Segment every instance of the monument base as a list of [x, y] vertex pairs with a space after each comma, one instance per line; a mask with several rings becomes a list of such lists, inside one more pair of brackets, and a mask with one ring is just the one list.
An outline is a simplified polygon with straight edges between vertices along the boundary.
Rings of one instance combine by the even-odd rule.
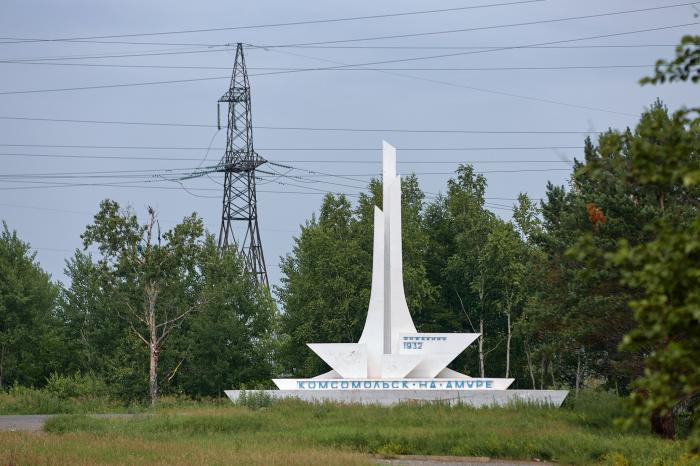
[[[330, 402], [350, 404], [363, 404], [392, 405], [400, 403], [425, 402], [444, 402], [453, 405], [465, 404], [476, 407], [499, 406], [521, 403], [560, 407], [569, 391], [561, 390], [416, 390], [390, 390], [260, 390], [275, 399], [294, 398], [308, 402]], [[226, 395], [234, 402], [238, 401], [241, 390], [226, 390]]]

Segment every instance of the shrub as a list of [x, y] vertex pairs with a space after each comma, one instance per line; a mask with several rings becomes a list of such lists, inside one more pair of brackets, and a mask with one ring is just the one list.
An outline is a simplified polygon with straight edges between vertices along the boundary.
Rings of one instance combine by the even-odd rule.
[[54, 372], [48, 377], [45, 389], [47, 392], [51, 393], [64, 400], [72, 398], [85, 399], [91, 399], [108, 397], [108, 388], [104, 381], [90, 374], [85, 375], [78, 373], [66, 376], [58, 374]]
[[248, 408], [254, 410], [271, 406], [273, 402], [273, 397], [263, 390], [252, 390], [248, 391], [243, 388], [240, 393], [237, 403], [239, 406], [243, 406]]

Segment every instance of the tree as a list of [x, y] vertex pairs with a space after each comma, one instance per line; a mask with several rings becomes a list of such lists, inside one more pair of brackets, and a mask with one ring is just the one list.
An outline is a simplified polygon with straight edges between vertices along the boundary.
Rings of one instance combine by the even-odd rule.
[[63, 366], [63, 373], [90, 373], [104, 380], [113, 396], [126, 401], [139, 400], [148, 390], [147, 379], [144, 375], [142, 368], [148, 364], [148, 353], [139, 340], [135, 338], [127, 320], [122, 317], [124, 304], [113, 301], [120, 281], [104, 261], [95, 262], [90, 254], [78, 250], [71, 259], [66, 261], [65, 275], [69, 278], [70, 286], [62, 288], [58, 308], [58, 316], [63, 324], [64, 334], [64, 345], [72, 356]]
[[[630, 302], [637, 326], [624, 337], [623, 348], [645, 351], [645, 373], [636, 383], [637, 390], [632, 397], [638, 417], [649, 419], [652, 432], [665, 437], [675, 437], [674, 415], [680, 409], [693, 409], [700, 392], [700, 272], [698, 265], [700, 257], [700, 216], [697, 209], [700, 204], [700, 133], [697, 120], [691, 121], [688, 110], [682, 109], [669, 118], [654, 118], [648, 126], [645, 144], [634, 145], [629, 162], [631, 172], [641, 188], [659, 193], [659, 206], [662, 212], [647, 228], [650, 239], [635, 245], [623, 240], [615, 253], [608, 255], [608, 261], [622, 269], [624, 283], [640, 290], [640, 296]], [[697, 83], [700, 78], [700, 37], [685, 36], [678, 47], [676, 59], [670, 62], [658, 61], [655, 76], [643, 79], [641, 84], [692, 80]], [[700, 448], [700, 423], [696, 418], [694, 423], [695, 447]], [[674, 194], [670, 202], [666, 198], [666, 193]]]
[[168, 338], [194, 310], [198, 310], [202, 306], [200, 291], [202, 282], [201, 259], [204, 229], [201, 220], [193, 214], [171, 230], [161, 235], [155, 211], [149, 207], [147, 223], [139, 225], [136, 216], [130, 211], [121, 211], [116, 201], [104, 200], [93, 224], [88, 226], [82, 236], [84, 246], [96, 245], [101, 253], [100, 266], [113, 276], [115, 285], [110, 297], [120, 317], [124, 319], [135, 336], [145, 344], [149, 352], [149, 395], [151, 404], [156, 404], [159, 395], [158, 374], [158, 363], [164, 345]]
[[[457, 177], [448, 181], [448, 191], [446, 201], [454, 242], [452, 253], [447, 260], [444, 279], [447, 279], [453, 293], [456, 297], [472, 332], [481, 333], [478, 343], [478, 370], [481, 377], [485, 377], [486, 372], [485, 363], [486, 355], [500, 345], [500, 340], [487, 349], [485, 345], [488, 336], [487, 323], [498, 329], [498, 317], [495, 311], [497, 285], [495, 277], [498, 273], [491, 255], [493, 249], [486, 246], [489, 236], [500, 221], [494, 214], [484, 208], [486, 180], [483, 176], [475, 174], [472, 165], [460, 165], [456, 171]], [[475, 320], [478, 326], [472, 325]]]
[[49, 275], [41, 269], [29, 244], [22, 241], [15, 231], [11, 232], [4, 221], [0, 235], [0, 389], [12, 384], [33, 385], [43, 385], [50, 372], [57, 369], [62, 355], [58, 322], [53, 312], [58, 287], [51, 283]]
[[297, 238], [292, 252], [281, 260], [282, 283], [277, 292], [284, 309], [281, 319], [282, 346], [280, 350], [281, 363], [285, 373], [301, 376], [311, 376], [328, 369], [326, 365], [306, 347], [306, 343], [321, 342], [349, 342], [358, 337], [364, 318], [362, 308], [366, 314], [366, 302], [363, 304], [364, 288], [369, 287], [369, 280], [365, 283], [371, 259], [364, 256], [352, 229], [353, 215], [350, 203], [344, 195], [336, 196], [330, 194], [324, 197], [318, 220], [314, 217], [301, 227], [301, 235]]
[[513, 331], [513, 322], [520, 310], [525, 297], [525, 279], [527, 271], [526, 266], [528, 259], [528, 251], [524, 242], [511, 223], [497, 222], [488, 237], [484, 247], [486, 256], [494, 270], [493, 277], [495, 289], [495, 304], [506, 317], [505, 378], [511, 377], [511, 350]]
[[202, 265], [201, 310], [184, 323], [180, 332], [173, 336], [170, 343], [169, 362], [170, 372], [167, 377], [172, 387], [194, 396], [221, 396], [226, 389], [268, 385], [273, 376], [275, 349], [273, 338], [277, 323], [276, 308], [268, 291], [256, 283], [252, 276], [245, 269], [243, 261], [235, 249], [229, 248], [219, 252], [212, 236], [207, 236], [203, 246]]

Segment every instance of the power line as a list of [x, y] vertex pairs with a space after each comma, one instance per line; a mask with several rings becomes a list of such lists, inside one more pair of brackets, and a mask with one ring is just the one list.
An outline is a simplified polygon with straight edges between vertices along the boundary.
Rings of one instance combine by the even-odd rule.
[[[0, 203], [0, 207], [7, 207], [23, 209], [37, 210], [50, 212], [65, 213], [93, 217], [96, 212], [79, 211], [64, 209], [50, 208], [39, 206], [24, 205], [7, 203]], [[262, 228], [261, 230], [274, 232], [297, 233], [293, 230], [289, 230], [273, 228]], [[160, 220], [164, 220], [170, 222], [174, 222], [181, 221], [181, 219], [179, 220], [164, 218], [159, 218]], [[215, 224], [205, 224], [206, 227], [214, 228]], [[35, 249], [45, 249], [43, 248], [32, 248]]]
[[[666, 26], [648, 29], [570, 39], [559, 40], [535, 44], [527, 44], [523, 46], [504, 47], [482, 50], [388, 60], [351, 64], [345, 64], [328, 67], [305, 68], [292, 71], [275, 71], [253, 74], [249, 76], [266, 76], [315, 71], [325, 71], [358, 67], [433, 59], [517, 49], [525, 47], [556, 44], [639, 33], [662, 30], [700, 24], [699, 22], [678, 25]], [[38, 89], [7, 91], [0, 92], [0, 95], [9, 95], [39, 93], [74, 91], [144, 86], [231, 79], [227, 76], [216, 77], [194, 78], [174, 80], [111, 84], [88, 86], [80, 86], [64, 88]], [[583, 109], [623, 115], [631, 115], [633, 114], [599, 108], [568, 103], [549, 99], [545, 99], [492, 90], [431, 79], [424, 77], [409, 75], [386, 71], [381, 71], [387, 74], [444, 85], [528, 100]]]
[[[570, 103], [551, 99], [547, 99], [488, 89], [418, 76], [386, 71], [379, 71], [384, 74], [422, 81], [497, 95], [550, 104], [627, 116], [635, 116], [634, 114], [595, 107]], [[356, 64], [350, 65], [331, 60], [307, 57], [338, 64], [333, 67], [326, 67], [326, 69], [351, 67], [352, 66], [370, 66], [374, 65], [431, 59], [507, 50], [512, 48], [500, 48], [496, 49], [452, 53], [428, 56], [370, 62], [360, 65]], [[666, 26], [642, 30], [630, 31], [578, 38], [553, 41], [531, 44], [525, 44], [529, 46], [550, 45], [617, 36], [681, 27], [693, 24], [700, 24], [696, 22], [683, 25]], [[295, 55], [299, 55], [287, 52], [281, 52]], [[288, 73], [290, 72], [275, 72], [278, 73]], [[271, 72], [267, 75], [275, 73]]]
[[18, 39], [14, 38], [0, 38], [6, 40], [15, 40], [14, 43], [29, 42], [83, 41], [95, 39], [101, 39], [135, 37], [167, 35], [212, 32], [251, 29], [271, 28], [315, 24], [344, 22], [406, 16], [430, 14], [505, 6], [534, 3], [540, 2], [545, 0], [521, 0], [493, 4], [486, 4], [440, 9], [414, 11], [350, 17], [334, 18], [263, 24], [227, 27], [199, 29], [182, 30], [159, 32], [120, 34], [111, 35], [45, 39], [41, 38]]
[[[338, 68], [317, 71], [555, 71], [578, 70], [600, 70], [634, 68], [649, 68], [654, 66], [653, 62], [644, 64], [606, 65], [562, 65], [540, 66], [500, 66], [478, 67], [447, 67], [395, 68]], [[225, 67], [209, 66], [175, 66], [171, 67], [167, 66], [149, 65], [93, 65], [96, 66], [114, 66], [124, 68], [138, 67], [139, 68], [212, 69], [219, 70]], [[248, 67], [249, 70], [280, 71], [288, 71], [292, 72], [307, 71], [311, 70], [308, 68], [270, 67]], [[93, 66], [80, 63], [74, 65], [83, 66]]]
[[[575, 38], [544, 42], [511, 46], [497, 47], [481, 50], [416, 57], [350, 64], [343, 64], [331, 67], [321, 67], [304, 69], [307, 71], [322, 71], [334, 69], [369, 66], [394, 63], [424, 60], [443, 58], [511, 50], [566, 43], [597, 39], [649, 32], [679, 28], [700, 24], [700, 22], [687, 23], [672, 25], [614, 33], [605, 34]], [[258, 74], [261, 75], [296, 73], [295, 71], [279, 71], [281, 72]], [[254, 46], [260, 48], [268, 48], [272, 51], [282, 52], [276, 48], [259, 46]], [[324, 60], [330, 62], [334, 62], [331, 60]]]
[[[513, 173], [536, 172], [563, 171], [571, 171], [571, 167], [567, 168], [555, 168], [533, 169], [523, 169], [501, 170], [489, 170], [474, 172], [479, 174], [484, 173]], [[456, 172], [409, 172], [408, 175], [454, 175]], [[336, 177], [341, 175], [316, 173], [307, 175], [300, 175], [295, 178], [325, 177], [330, 176]], [[347, 174], [341, 176], [352, 176], [375, 177], [381, 176], [381, 173], [377, 172], [377, 173]]]
[[[46, 58], [47, 61], [10, 60], [11, 59], [0, 60], [0, 64], [34, 65], [57, 66], [90, 67], [122, 68], [133, 69], [172, 69], [181, 70], [185, 69], [202, 70], [226, 70], [227, 67], [186, 65], [155, 65], [99, 63], [65, 63]], [[551, 47], [543, 46], [500, 46], [448, 47], [395, 47], [395, 48], [418, 49], [434, 49], [463, 50], [467, 49], [486, 50], [505, 47], [525, 50], [544, 49], [554, 49], [559, 48], [563, 49], [612, 48], [620, 48], [637, 47], [641, 48], [658, 47], [676, 47], [672, 44], [664, 45], [592, 45]], [[248, 69], [255, 70], [273, 69], [275, 68], [253, 67]], [[120, 55], [120, 57], [145, 56], [143, 54]], [[470, 69], [460, 68], [454, 68], [454, 70], [484, 70], [479, 68]], [[448, 70], [444, 68], [428, 68], [425, 70]], [[570, 69], [565, 67], [551, 67], [555, 70]], [[527, 68], [510, 67], [512, 68], [497, 68], [500, 69], [531, 69]], [[290, 68], [286, 71], [302, 71], [299, 69]], [[209, 51], [183, 52], [184, 53], [200, 53]], [[367, 68], [348, 68], [353, 71]], [[73, 59], [87, 59], [91, 57], [77, 57]], [[94, 58], [111, 58], [109, 55]], [[626, 65], [643, 67], [648, 65]], [[315, 47], [302, 47], [306, 49]], [[330, 47], [316, 47], [320, 48], [332, 48]], [[337, 47], [341, 49], [350, 47]], [[229, 51], [227, 50], [215, 50], [219, 51]]]
[[1, 91], [0, 95], [12, 95], [21, 94], [42, 93], [59, 92], [72, 91], [89, 90], [113, 88], [118, 88], [143, 86], [169, 84], [218, 80], [231, 79], [227, 76], [223, 76], [220, 77], [192, 78], [188, 79], [170, 80], [130, 83], [111, 84], [88, 86], [80, 86], [64, 88], [40, 89], [25, 90], [5, 91]]
[[[506, 47], [513, 47], [511, 46], [495, 46], [491, 45], [469, 46], [429, 46], [407, 45], [390, 45], [386, 46], [382, 45], [312, 45], [308, 46], [299, 46], [296, 48], [321, 49], [366, 49], [409, 50], [440, 50], [444, 49], [451, 50], [480, 49], [486, 49]], [[542, 49], [580, 49], [603, 48], [639, 48], [662, 47], [675, 47], [679, 44], [604, 44], [596, 45], [585, 45], [549, 46], [524, 46], [519, 48]]]
[[[128, 184], [120, 183], [62, 183], [38, 181], [23, 181], [23, 183], [30, 183], [39, 186], [28, 186], [0, 187], [0, 190], [17, 190], [32, 189], [55, 188], [95, 187], [112, 187], [134, 189], [149, 189], [172, 190], [184, 190], [180, 187], [165, 186]], [[281, 194], [323, 194], [315, 192], [268, 190], [259, 190], [258, 192]], [[187, 188], [193, 191], [213, 191], [218, 192], [221, 190], [214, 188]], [[356, 193], [346, 193], [331, 191], [327, 191], [324, 193], [333, 193], [342, 194], [350, 196], [356, 196]]]
[[[156, 161], [179, 161], [196, 162], [201, 160], [201, 158], [156, 157], [146, 155], [140, 156], [114, 156], [92, 155], [50, 154], [7, 153], [0, 153], [0, 156], [35, 157], [58, 158], [68, 158], [106, 160], [112, 159], [117, 160], [134, 160], [143, 161], [147, 160]], [[433, 159], [429, 161], [422, 160], [418, 161], [403, 161], [397, 162], [401, 165], [426, 164], [445, 164], [468, 163], [568, 163], [568, 161], [556, 160], [546, 161], [548, 160], [477, 160], [473, 161], [467, 160], [456, 160], [450, 161]], [[335, 159], [327, 160], [319, 159], [313, 160], [277, 159], [278, 162], [296, 163], [333, 164], [337, 163], [350, 164], [378, 164], [382, 162], [375, 160], [349, 160], [345, 159], [341, 160]]]
[[[446, 129], [365, 128], [322, 127], [276, 126], [254, 125], [255, 130], [309, 131], [332, 132], [360, 132], [424, 133], [486, 134], [595, 134], [601, 132], [595, 131], [555, 130], [480, 130]], [[0, 116], [0, 120], [34, 121], [45, 122], [91, 124], [124, 125], [159, 126], [174, 127], [193, 127], [214, 128], [216, 124], [181, 123], [171, 122], [118, 121], [114, 120], [99, 120], [77, 119], [12, 116]]]
[[88, 55], [51, 56], [47, 57], [17, 57], [0, 59], [0, 63], [16, 63], [70, 60], [100, 59], [113, 58], [123, 58], [153, 56], [177, 55], [207, 53], [229, 52], [232, 45], [228, 44], [210, 46], [205, 50], [197, 49], [192, 51], [188, 48], [182, 49], [183, 48], [163, 50], [142, 51], [137, 53], [129, 52], [120, 52], [108, 54]]
[[[606, 69], [643, 68], [650, 68], [655, 66], [652, 62], [645, 64], [622, 64], [600, 65], [562, 65], [540, 66], [480, 67], [411, 67], [371, 68], [367, 67], [355, 68], [344, 68], [321, 70], [319, 71], [550, 71], [559, 70]], [[309, 68], [300, 68], [264, 67], [266, 68], [256, 68], [260, 70], [277, 71], [287, 71], [292, 72], [305, 71]]]
[[[11, 147], [31, 147], [54, 148], [93, 149], [138, 150], [205, 150], [208, 148], [198, 147], [170, 146], [130, 146], [108, 145], [60, 145], [38, 144], [22, 144], [0, 143], [0, 146]], [[400, 147], [400, 151], [468, 151], [491, 150], [535, 150], [582, 149], [584, 146], [556, 146], [483, 146], [461, 147]], [[351, 151], [363, 152], [367, 151], [372, 152], [376, 152], [381, 149], [368, 147], [362, 148], [340, 147], [331, 148], [307, 147], [306, 148], [296, 147], [290, 147], [286, 148], [281, 147], [277, 148], [264, 148], [256, 149], [262, 152], [284, 151], [297, 152], [332, 152], [336, 151], [345, 152]], [[219, 147], [210, 149], [214, 150], [222, 150], [225, 148]], [[171, 157], [163, 160], [173, 160]], [[14, 155], [26, 155], [24, 154], [11, 154]]]
[[[44, 179], [51, 178], [95, 178], [101, 175], [117, 177], [149, 177], [154, 178], [161, 175], [179, 175], [197, 173], [200, 167], [192, 169], [188, 168], [169, 169], [165, 170], [158, 168], [139, 170], [112, 170], [38, 173], [34, 172], [22, 173], [0, 173], [0, 180], [11, 178], [40, 178]], [[270, 161], [268, 162], [273, 165], [294, 170], [299, 170], [309, 173], [308, 175], [289, 175], [282, 173], [260, 170], [260, 172], [269, 175], [296, 178], [333, 177], [365, 182], [365, 181], [347, 177], [359, 176], [374, 177], [382, 174], [378, 172], [357, 174], [343, 173], [327, 173], [299, 168]], [[571, 163], [571, 161], [551, 160], [506, 160], [494, 162], [499, 163], [531, 163], [535, 162], [558, 163]], [[430, 172], [412, 171], [406, 174], [417, 175], [451, 175], [455, 172]], [[495, 161], [452, 161], [443, 163], [457, 164], [490, 163]], [[209, 173], [217, 173], [220, 169], [218, 165], [210, 167], [205, 167]], [[556, 168], [546, 170], [570, 170], [570, 168]], [[166, 179], [157, 179], [156, 181], [170, 181]], [[199, 176], [203, 176], [203, 171]], [[531, 171], [526, 169], [522, 170]]]
[[[523, 160], [454, 160], [450, 161], [440, 160], [401, 161], [396, 162], [400, 165], [427, 164], [457, 164], [464, 163], [473, 164], [477, 163], [482, 164], [522, 163], [571, 163], [574, 161], [568, 160], [536, 160], [527, 159]], [[278, 160], [279, 162], [296, 163], [320, 163], [324, 164], [329, 163], [358, 164], [381, 164], [381, 160]]]
[[288, 44], [276, 45], [263, 45], [262, 48], [295, 47], [318, 45], [325, 45], [391, 39], [431, 36], [456, 33], [489, 30], [527, 26], [579, 20], [613, 16], [635, 13], [654, 11], [676, 8], [695, 5], [698, 2], [687, 2], [678, 4], [666, 5], [644, 8], [601, 13], [560, 18], [555, 18], [524, 22], [456, 29], [416, 33], [400, 34], [347, 39]]

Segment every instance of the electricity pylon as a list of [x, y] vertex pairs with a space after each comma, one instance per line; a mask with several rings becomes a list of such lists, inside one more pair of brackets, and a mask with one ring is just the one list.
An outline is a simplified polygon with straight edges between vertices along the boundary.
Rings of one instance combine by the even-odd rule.
[[[224, 171], [224, 183], [222, 217], [218, 245], [220, 249], [235, 246], [240, 252], [246, 263], [246, 267], [254, 276], [257, 282], [269, 288], [268, 278], [259, 231], [256, 195], [256, 168], [265, 163], [265, 159], [260, 156], [254, 151], [250, 88], [242, 45], [238, 42], [229, 90], [219, 99], [219, 103], [228, 102], [228, 122], [226, 151], [221, 161], [219, 171]], [[239, 239], [234, 236], [234, 223], [245, 225], [245, 231]]]

